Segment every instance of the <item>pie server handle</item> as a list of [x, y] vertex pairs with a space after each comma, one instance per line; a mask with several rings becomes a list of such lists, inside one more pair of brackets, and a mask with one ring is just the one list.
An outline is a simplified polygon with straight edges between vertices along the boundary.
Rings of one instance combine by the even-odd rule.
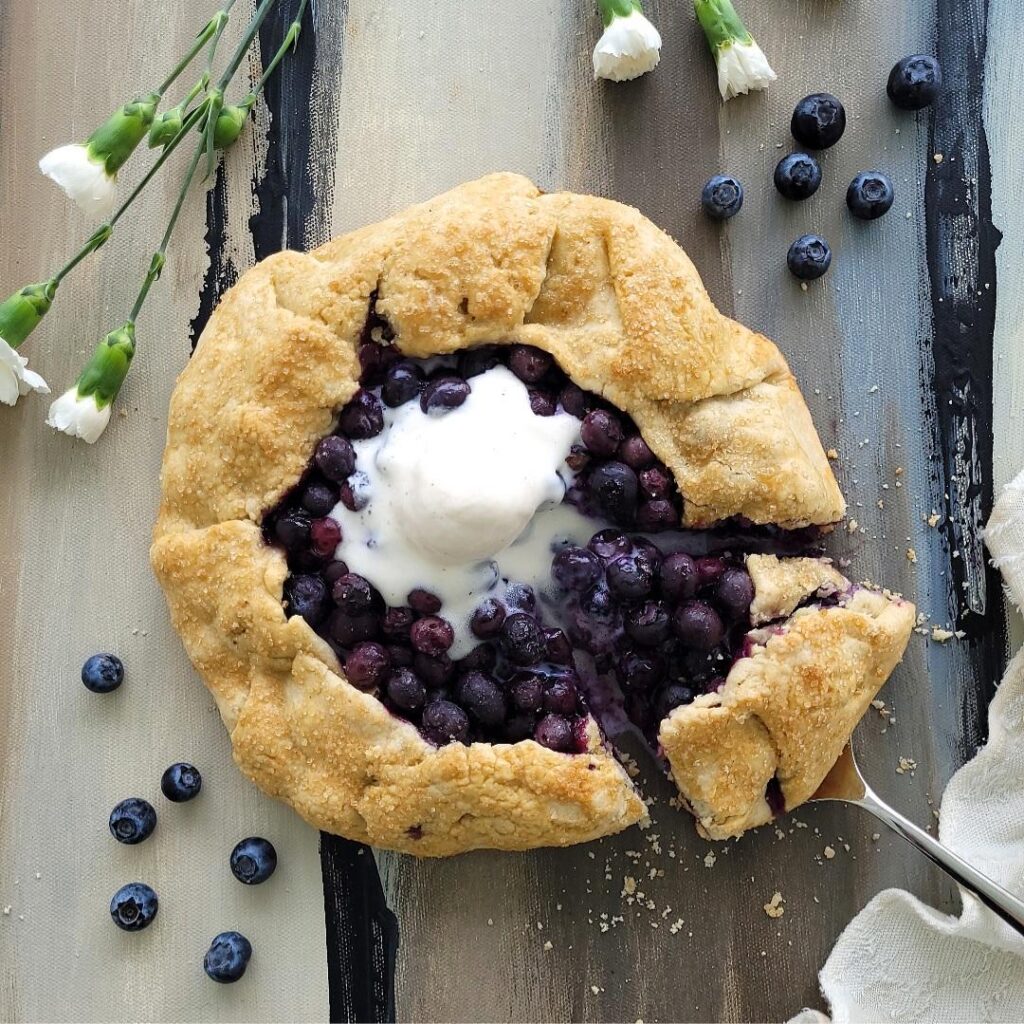
[[1020, 934], [1024, 936], [1024, 902], [968, 863], [917, 825], [886, 804], [866, 785], [863, 797], [848, 801], [868, 810], [943, 870], [962, 887], [974, 895], [986, 906]]

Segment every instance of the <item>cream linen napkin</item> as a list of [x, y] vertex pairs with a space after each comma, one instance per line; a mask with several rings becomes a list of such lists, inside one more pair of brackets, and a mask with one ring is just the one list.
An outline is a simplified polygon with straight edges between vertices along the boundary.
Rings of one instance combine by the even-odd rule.
[[[819, 981], [835, 1022], [871, 1021], [1024, 1022], [1024, 939], [963, 891], [964, 910], [959, 918], [939, 913], [902, 889], [881, 892], [844, 930], [821, 972]], [[939, 839], [1014, 893], [1024, 896], [1024, 654], [1021, 650], [1009, 665], [989, 711], [989, 740], [986, 746], [950, 780], [941, 801]], [[1024, 476], [1023, 472], [1003, 490], [984, 534], [988, 547], [1015, 603], [1024, 608]], [[829, 1019], [809, 1009], [792, 1019], [802, 1024]]]

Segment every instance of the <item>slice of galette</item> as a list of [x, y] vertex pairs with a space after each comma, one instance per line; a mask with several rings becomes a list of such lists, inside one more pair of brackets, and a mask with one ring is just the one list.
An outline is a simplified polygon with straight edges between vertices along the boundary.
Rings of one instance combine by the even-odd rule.
[[811, 796], [903, 651], [914, 621], [911, 604], [845, 581], [816, 551], [823, 530], [841, 518], [844, 504], [793, 377], [774, 344], [718, 314], [683, 251], [634, 210], [589, 196], [542, 195], [525, 178], [496, 174], [305, 254], [280, 253], [247, 273], [217, 309], [173, 394], [152, 559], [188, 653], [216, 699], [243, 771], [319, 827], [377, 845], [424, 855], [576, 843], [617, 831], [641, 819], [645, 807], [607, 743], [622, 728], [638, 729], [663, 757], [707, 836], [734, 835]]

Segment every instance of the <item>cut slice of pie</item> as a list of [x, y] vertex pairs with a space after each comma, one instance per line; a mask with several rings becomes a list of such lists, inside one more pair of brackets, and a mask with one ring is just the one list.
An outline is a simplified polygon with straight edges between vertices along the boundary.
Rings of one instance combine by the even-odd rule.
[[645, 807], [608, 743], [622, 727], [638, 729], [666, 763], [706, 836], [734, 836], [811, 796], [906, 646], [915, 615], [908, 601], [850, 583], [820, 556], [820, 540], [845, 507], [798, 388], [776, 346], [718, 313], [684, 252], [636, 211], [606, 200], [568, 194], [544, 195], [519, 176], [493, 174], [307, 254], [281, 253], [247, 272], [215, 312], [172, 398], [152, 559], [188, 653], [217, 701], [243, 772], [320, 828], [422, 856], [576, 843], [614, 832], [640, 820]]

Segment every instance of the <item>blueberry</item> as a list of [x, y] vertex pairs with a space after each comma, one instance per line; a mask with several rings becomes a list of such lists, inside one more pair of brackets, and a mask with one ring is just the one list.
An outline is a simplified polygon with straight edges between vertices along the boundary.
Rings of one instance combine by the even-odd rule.
[[415, 650], [432, 657], [437, 657], [445, 653], [452, 645], [454, 641], [454, 632], [452, 626], [445, 619], [435, 616], [427, 616], [418, 620], [412, 625], [410, 635], [411, 643]]
[[723, 622], [717, 612], [704, 601], [692, 600], [679, 606], [673, 614], [672, 625], [674, 632], [684, 645], [701, 652], [710, 651], [722, 641], [725, 631]]
[[420, 396], [420, 405], [423, 412], [439, 414], [448, 412], [464, 403], [470, 394], [471, 388], [467, 381], [454, 375], [445, 375], [435, 379], [426, 385]]
[[348, 654], [344, 663], [345, 674], [348, 681], [358, 688], [364, 690], [372, 690], [380, 685], [391, 665], [391, 660], [385, 648], [379, 643], [372, 641], [364, 641], [356, 645]]
[[481, 725], [493, 727], [504, 721], [507, 713], [507, 707], [505, 695], [493, 678], [481, 672], [471, 671], [460, 680], [456, 688], [456, 695], [461, 706]]
[[628, 689], [649, 690], [661, 682], [665, 673], [665, 666], [661, 657], [654, 653], [632, 651], [623, 656], [618, 666], [618, 675], [623, 686]]
[[469, 653], [458, 662], [458, 670], [463, 671], [477, 670], [487, 672], [493, 671], [497, 661], [497, 649], [493, 643], [482, 643], [473, 648]]
[[555, 397], [548, 392], [533, 388], [528, 390], [529, 403], [532, 411], [535, 415], [545, 417], [554, 415], [557, 411], [557, 403]]
[[506, 601], [513, 610], [523, 611], [532, 614], [536, 607], [536, 594], [531, 586], [521, 583], [513, 583], [507, 588], [505, 597]]
[[112, 835], [118, 842], [128, 845], [134, 845], [143, 841], [151, 835], [157, 823], [157, 816], [155, 810], [149, 802], [141, 798], [128, 798], [118, 803], [111, 812], [109, 818], [109, 829]]
[[329, 606], [329, 597], [326, 583], [319, 575], [300, 574], [287, 577], [284, 586], [284, 595], [285, 609], [288, 616], [302, 616], [310, 626], [315, 627], [323, 621]]
[[363, 615], [377, 609], [380, 599], [375, 589], [364, 577], [354, 573], [347, 573], [335, 580], [332, 589], [332, 596], [335, 603], [342, 610], [350, 615]]
[[740, 619], [747, 616], [754, 596], [754, 585], [749, 573], [740, 568], [729, 568], [723, 574], [716, 585], [715, 594], [718, 603], [731, 619]]
[[659, 719], [667, 717], [675, 708], [692, 702], [695, 695], [692, 689], [680, 683], [671, 683], [660, 692], [655, 702], [655, 710]]
[[351, 647], [363, 641], [373, 640], [378, 634], [380, 621], [377, 616], [369, 613], [353, 615], [341, 609], [337, 609], [331, 614], [327, 624], [327, 632], [335, 641], [343, 647]]
[[552, 367], [554, 362], [550, 354], [534, 347], [525, 345], [517, 345], [512, 347], [509, 357], [509, 368], [515, 376], [525, 383], [534, 384], [540, 382]]
[[358, 347], [357, 355], [360, 365], [360, 380], [364, 385], [373, 386], [380, 384], [388, 368], [402, 357], [395, 348], [371, 342], [365, 342]]
[[326, 484], [321, 482], [312, 482], [304, 489], [301, 500], [302, 507], [313, 516], [326, 516], [334, 507], [338, 499], [336, 491]]
[[544, 628], [544, 633], [547, 659], [556, 664], [569, 665], [573, 663], [573, 652], [571, 642], [563, 630], [556, 628]]
[[831, 147], [842, 137], [846, 126], [846, 114], [842, 103], [835, 96], [828, 93], [816, 93], [805, 97], [797, 104], [792, 118], [791, 129], [793, 135], [802, 145], [815, 149], [823, 149]]
[[311, 518], [307, 513], [301, 510], [292, 510], [279, 517], [274, 524], [275, 537], [288, 552], [296, 552], [306, 550], [310, 543], [310, 534]]
[[369, 477], [363, 471], [357, 471], [342, 483], [339, 490], [339, 501], [349, 510], [355, 512], [361, 511], [370, 502]]
[[654, 566], [648, 556], [641, 551], [630, 555], [623, 555], [611, 561], [607, 567], [607, 580], [610, 591], [618, 598], [629, 600], [636, 600], [646, 597], [653, 588], [655, 575]]
[[716, 556], [704, 556], [696, 560], [697, 582], [699, 587], [709, 586], [716, 583], [726, 571], [727, 565], [723, 558]]
[[599, 508], [606, 516], [620, 523], [629, 524], [635, 520], [638, 489], [637, 474], [623, 462], [609, 461], [593, 469], [589, 476], [588, 487]]
[[831, 265], [832, 253], [826, 241], [818, 236], [809, 234], [800, 237], [790, 247], [787, 257], [787, 265], [794, 276], [802, 280], [814, 280], [824, 275]]
[[655, 457], [649, 446], [640, 435], [633, 435], [624, 439], [617, 452], [619, 460], [625, 463], [637, 472], [655, 463]]
[[381, 396], [385, 404], [393, 408], [400, 406], [418, 397], [424, 386], [423, 374], [419, 367], [410, 361], [405, 360], [394, 364], [388, 370], [382, 387]]
[[532, 738], [536, 724], [536, 718], [533, 713], [523, 712], [509, 717], [505, 724], [504, 735], [507, 742], [513, 743]]
[[410, 713], [417, 711], [423, 706], [426, 698], [426, 688], [422, 680], [413, 672], [406, 668], [400, 668], [392, 671], [388, 677], [386, 685], [386, 692], [389, 699], [394, 705], [403, 711]]
[[373, 393], [360, 388], [339, 414], [339, 431], [353, 439], [367, 439], [379, 435], [384, 427], [383, 411], [380, 400]]
[[438, 688], [445, 684], [454, 674], [454, 664], [446, 652], [436, 656], [427, 655], [421, 652], [415, 652], [413, 660], [413, 667], [429, 688]]
[[533, 617], [523, 612], [515, 612], [507, 617], [503, 623], [501, 635], [501, 646], [508, 659], [518, 665], [527, 665], [534, 664], [542, 660], [546, 652], [546, 644], [542, 629]]
[[120, 928], [127, 931], [138, 931], [150, 925], [157, 914], [159, 901], [156, 892], [148, 885], [139, 881], [123, 885], [113, 896], [110, 903], [110, 914], [115, 924]]
[[342, 530], [337, 521], [329, 517], [322, 517], [313, 520], [310, 524], [310, 548], [313, 553], [322, 558], [333, 557], [338, 546], [342, 539]]
[[543, 698], [543, 708], [545, 712], [569, 716], [575, 715], [578, 710], [578, 692], [576, 687], [570, 679], [555, 679], [547, 688]]
[[673, 481], [671, 476], [663, 465], [656, 465], [641, 470], [638, 476], [639, 489], [642, 495], [650, 500], [663, 499], [669, 496], [671, 492]]
[[388, 607], [381, 621], [380, 630], [383, 636], [389, 640], [396, 641], [408, 641], [412, 624], [415, 620], [415, 613], [409, 606]]
[[666, 598], [675, 601], [693, 597], [696, 592], [699, 580], [697, 564], [691, 556], [683, 552], [677, 552], [664, 557], [661, 568], [661, 589]]
[[119, 658], [113, 654], [103, 653], [90, 656], [83, 665], [81, 672], [81, 680], [88, 690], [95, 693], [109, 693], [120, 687], [124, 677], [124, 669], [123, 664]]
[[414, 655], [410, 647], [395, 643], [397, 644], [385, 644], [385, 650], [387, 651], [391, 665], [395, 668], [411, 668], [414, 662]]
[[623, 433], [620, 421], [615, 415], [603, 409], [596, 409], [586, 414], [581, 425], [581, 439], [589, 451], [596, 455], [609, 456], [614, 455], [623, 439]]
[[332, 435], [321, 440], [316, 447], [314, 458], [316, 465], [326, 478], [337, 484], [344, 482], [354, 471], [356, 462], [356, 456], [354, 448], [348, 439], [340, 436]]
[[552, 564], [552, 576], [564, 588], [575, 591], [584, 590], [597, 581], [602, 571], [601, 561], [593, 551], [574, 545], [567, 545], [555, 555]]
[[459, 372], [463, 378], [468, 379], [482, 374], [500, 364], [504, 357], [502, 347], [494, 345], [485, 345], [473, 349], [463, 350], [458, 357]]
[[277, 853], [272, 843], [263, 837], [249, 837], [240, 841], [232, 850], [229, 861], [232, 872], [239, 881], [247, 885], [255, 885], [266, 881], [275, 871], [277, 864]]
[[714, 220], [724, 220], [735, 216], [741, 209], [744, 197], [744, 191], [742, 185], [736, 178], [725, 175], [716, 175], [709, 179], [702, 190], [701, 201], [705, 213]]
[[586, 393], [574, 383], [570, 382], [563, 386], [558, 395], [558, 403], [565, 412], [581, 420], [586, 416], [590, 408], [590, 399]]
[[780, 160], [774, 172], [774, 184], [781, 195], [790, 200], [805, 200], [816, 192], [821, 184], [822, 176], [820, 165], [814, 157], [805, 153], [790, 153]]
[[491, 639], [499, 634], [506, 616], [506, 611], [503, 605], [493, 598], [487, 598], [475, 609], [471, 617], [470, 624], [471, 632], [480, 639]]
[[846, 196], [846, 203], [851, 213], [856, 217], [863, 220], [871, 220], [879, 218], [889, 211], [894, 201], [894, 190], [891, 180], [885, 173], [878, 171], [866, 171], [857, 175], [849, 185]]
[[675, 506], [669, 499], [662, 498], [643, 501], [638, 505], [636, 513], [636, 525], [638, 529], [651, 533], [656, 533], [671, 529], [678, 528], [680, 516]]
[[425, 616], [434, 615], [442, 608], [442, 600], [433, 593], [421, 588], [417, 588], [410, 591], [407, 596], [407, 603], [417, 614]]
[[575, 749], [575, 740], [571, 723], [564, 717], [554, 714], [548, 714], [537, 723], [534, 734], [534, 739], [541, 745], [554, 751], [570, 753]]
[[647, 601], [637, 607], [629, 609], [624, 617], [624, 627], [627, 635], [637, 644], [647, 647], [657, 646], [668, 637], [670, 629], [670, 617], [666, 607], [661, 601]]
[[428, 703], [423, 712], [421, 728], [424, 736], [431, 742], [439, 746], [454, 742], [464, 743], [469, 737], [469, 720], [464, 710], [456, 704], [442, 698]]
[[244, 974], [252, 953], [251, 943], [238, 931], [229, 931], [218, 934], [212, 941], [209, 949], [205, 955], [203, 964], [206, 974], [213, 980], [220, 983], [231, 983], [240, 979]]
[[202, 785], [202, 778], [200, 772], [191, 764], [180, 762], [168, 767], [162, 775], [160, 785], [163, 795], [169, 800], [176, 803], [186, 802], [196, 797], [200, 792]]
[[509, 695], [514, 706], [522, 712], [539, 712], [543, 704], [545, 689], [544, 681], [539, 675], [529, 674], [515, 677], [509, 685]]
[[905, 110], [918, 110], [928, 106], [935, 100], [941, 91], [943, 78], [940, 62], [934, 57], [929, 55], [912, 55], [903, 58], [895, 64], [890, 73], [887, 85], [888, 96], [894, 105]]

